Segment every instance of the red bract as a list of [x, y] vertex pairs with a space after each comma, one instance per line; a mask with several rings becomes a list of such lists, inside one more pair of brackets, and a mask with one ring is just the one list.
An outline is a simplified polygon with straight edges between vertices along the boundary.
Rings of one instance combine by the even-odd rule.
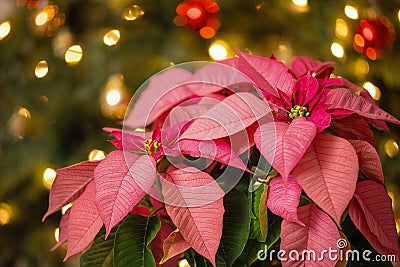
[[[399, 256], [394, 219], [390, 200], [384, 187], [384, 178], [379, 156], [374, 147], [374, 135], [370, 125], [380, 130], [388, 130], [387, 122], [400, 124], [399, 120], [381, 109], [364, 89], [342, 78], [331, 78], [334, 63], [315, 61], [304, 57], [294, 58], [290, 69], [274, 57], [266, 58], [246, 54], [238, 51], [238, 56], [218, 63], [204, 64], [193, 72], [184, 68], [189, 65], [176, 66], [152, 77], [141, 90], [124, 122], [124, 129], [103, 129], [115, 137], [110, 142], [117, 148], [100, 161], [87, 161], [58, 170], [49, 198], [49, 208], [43, 219], [73, 201], [72, 207], [62, 217], [60, 224], [60, 240], [54, 248], [67, 241], [67, 258], [90, 247], [82, 261], [83, 267], [91, 266], [95, 254], [96, 264], [113, 257], [115, 266], [175, 266], [182, 255], [199, 265], [228, 266], [250, 266], [256, 259], [258, 249], [276, 247], [279, 239], [281, 249], [312, 257], [314, 253], [318, 259], [304, 258], [282, 262], [283, 266], [335, 266], [337, 259], [320, 258], [326, 249], [340, 249], [338, 241], [348, 241], [353, 233], [341, 225], [348, 214], [355, 225], [378, 253]], [[137, 127], [145, 127], [143, 132], [132, 130]], [[188, 67], [199, 67], [197, 63]]]

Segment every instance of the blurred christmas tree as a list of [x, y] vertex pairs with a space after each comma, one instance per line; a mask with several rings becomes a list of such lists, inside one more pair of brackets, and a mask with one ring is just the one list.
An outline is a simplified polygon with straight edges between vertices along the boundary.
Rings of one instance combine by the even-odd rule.
[[[337, 62], [336, 74], [363, 85], [383, 108], [400, 118], [400, 42], [394, 38], [399, 35], [400, 1], [395, 1], [327, 0], [323, 1], [291, 0], [265, 1], [259, 0], [237, 1], [223, 0], [215, 2], [207, 0], [178, 1], [110, 0], [61, 0], [52, 2], [44, 0], [0, 0], [0, 148], [0, 266], [59, 266], [65, 251], [59, 249], [54, 253], [48, 252], [54, 242], [58, 219], [54, 216], [42, 225], [41, 220], [47, 206], [48, 190], [55, 175], [54, 169], [90, 158], [101, 158], [112, 146], [103, 141], [108, 135], [100, 130], [103, 126], [118, 127], [116, 120], [123, 118], [125, 110], [136, 88], [154, 73], [174, 64], [194, 60], [214, 60], [234, 56], [235, 48], [267, 57], [272, 53], [289, 64], [292, 57], [302, 55], [321, 60]], [[388, 189], [393, 199], [400, 197], [398, 184], [400, 180], [399, 147], [399, 128], [392, 127], [390, 137], [377, 134], [376, 146], [381, 156]], [[398, 227], [400, 224], [400, 206], [394, 201], [394, 206]], [[77, 260], [71, 260], [66, 266], [75, 265]]]

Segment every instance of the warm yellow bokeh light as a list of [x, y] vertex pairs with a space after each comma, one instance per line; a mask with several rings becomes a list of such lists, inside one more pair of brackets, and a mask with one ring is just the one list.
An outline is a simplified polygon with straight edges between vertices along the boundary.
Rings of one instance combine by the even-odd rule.
[[79, 45], [74, 45], [70, 47], [69, 47], [66, 52], [65, 55], [65, 61], [69, 64], [71, 65], [76, 64], [81, 60], [83, 56], [83, 52], [81, 46]]
[[399, 146], [397, 142], [393, 139], [389, 139], [389, 140], [385, 142], [384, 147], [384, 149], [387, 155], [391, 158], [392, 158], [398, 155], [399, 151]]
[[38, 78], [42, 78], [46, 76], [48, 72], [48, 65], [46, 61], [44, 60], [42, 60], [38, 62], [35, 68], [35, 76]]
[[10, 21], [6, 21], [0, 24], [0, 40], [4, 39], [10, 32], [11, 30], [11, 25]]
[[35, 23], [37, 26], [41, 26], [45, 24], [45, 22], [46, 24], [49, 18], [47, 12], [43, 11], [39, 13], [38, 13], [35, 19]]
[[10, 223], [11, 220], [13, 215], [13, 211], [12, 207], [8, 204], [3, 202], [1, 203], [0, 204], [0, 225], [5, 225], [9, 223]]
[[54, 169], [50, 168], [46, 168], [43, 174], [43, 182], [44, 186], [48, 189], [50, 189], [53, 183], [55, 178], [56, 178], [56, 171]]
[[292, 0], [293, 4], [295, 4], [297, 6], [302, 7], [306, 7], [308, 3], [308, 1], [306, 0]]
[[89, 153], [88, 158], [90, 160], [100, 160], [105, 158], [105, 153], [101, 150], [95, 149], [93, 150]]
[[107, 104], [111, 106], [117, 105], [120, 101], [121, 100], [121, 96], [120, 92], [116, 89], [112, 89], [107, 93], [106, 98]]
[[179, 267], [190, 267], [190, 266], [187, 260], [185, 259], [183, 259], [179, 261], [178, 264]]
[[333, 44], [332, 42], [331, 48], [331, 52], [335, 57], [339, 58], [343, 58], [344, 56], [344, 51], [343, 47], [339, 44], [334, 42]]
[[396, 226], [397, 234], [400, 235], [400, 219], [396, 219], [395, 222], [396, 220]]
[[21, 107], [18, 112], [18, 114], [26, 119], [30, 119], [31, 117], [31, 115], [28, 109]]
[[63, 215], [64, 215], [69, 208], [72, 207], [73, 204], [72, 203], [68, 203], [68, 204], [62, 207], [61, 212]]
[[342, 19], [337, 19], [336, 21], [335, 34], [337, 37], [342, 38], [346, 38], [348, 34], [348, 27], [346, 22]]
[[56, 242], [58, 243], [59, 241], [59, 235], [60, 229], [57, 227], [54, 232], [54, 237]]
[[400, 23], [400, 10], [399, 8], [398, 15], [398, 19]]
[[351, 5], [346, 5], [344, 9], [345, 14], [348, 18], [356, 20], [357, 18], [358, 20], [358, 11], [356, 7]]
[[136, 5], [134, 5], [125, 9], [122, 16], [125, 20], [132, 21], [137, 19], [144, 15], [144, 11], [143, 10], [140, 6]]
[[120, 31], [116, 29], [115, 29], [107, 32], [103, 37], [103, 41], [105, 45], [110, 46], [116, 45], [119, 41], [120, 37]]
[[227, 58], [228, 54], [228, 48], [229, 46], [225, 41], [221, 40], [215, 40], [210, 46], [208, 51], [210, 56], [215, 60], [221, 60]]
[[368, 74], [369, 70], [369, 64], [366, 60], [362, 58], [358, 58], [354, 63], [354, 72], [357, 74], [364, 75]]
[[367, 82], [364, 83], [363, 86], [369, 93], [373, 99], [378, 100], [379, 100], [381, 96], [381, 92], [379, 88], [372, 83], [367, 81]]

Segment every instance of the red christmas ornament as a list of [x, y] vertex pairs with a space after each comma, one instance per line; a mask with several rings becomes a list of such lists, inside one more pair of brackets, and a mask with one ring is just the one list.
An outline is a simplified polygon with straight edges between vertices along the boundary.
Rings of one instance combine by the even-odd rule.
[[177, 6], [176, 11], [178, 15], [175, 17], [174, 22], [177, 26], [185, 26], [194, 31], [198, 32], [204, 38], [208, 39], [213, 37], [216, 33], [220, 26], [220, 22], [218, 18], [219, 9], [219, 5], [213, 0], [188, 0], [183, 2], [182, 2]]
[[391, 22], [386, 18], [382, 16], [376, 16], [378, 17], [367, 19], [362, 19], [359, 24], [356, 25], [355, 34], [353, 40], [353, 46], [355, 50], [359, 53], [365, 53], [369, 59], [374, 60], [378, 58], [382, 53], [385, 48], [393, 43], [395, 37], [395, 33], [394, 28]]

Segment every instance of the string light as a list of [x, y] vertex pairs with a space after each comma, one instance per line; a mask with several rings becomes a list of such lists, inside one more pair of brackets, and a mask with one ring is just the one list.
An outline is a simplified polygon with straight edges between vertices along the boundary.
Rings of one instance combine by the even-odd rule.
[[347, 37], [348, 33], [348, 27], [346, 22], [342, 19], [337, 19], [336, 22], [335, 35], [339, 38], [343, 38], [343, 39]]
[[292, 3], [299, 7], [306, 7], [308, 5], [308, 1], [306, 0], [292, 0]]
[[72, 203], [68, 203], [68, 204], [62, 207], [61, 212], [63, 215], [64, 215], [69, 208], [72, 207]]
[[43, 182], [44, 186], [48, 189], [50, 189], [53, 183], [55, 178], [56, 178], [56, 171], [54, 169], [50, 168], [46, 168], [43, 174]]
[[136, 20], [137, 19], [144, 15], [144, 11], [143, 10], [140, 6], [136, 5], [133, 5], [125, 9], [122, 16], [125, 20], [130, 21]]
[[0, 204], [0, 225], [5, 225], [9, 224], [12, 218], [13, 214], [13, 210], [11, 206], [8, 204], [3, 202], [1, 203]]
[[103, 41], [105, 45], [110, 46], [116, 45], [119, 41], [120, 37], [120, 31], [116, 29], [115, 29], [108, 31], [103, 37]]
[[356, 20], [357, 18], [358, 20], [358, 11], [356, 7], [351, 5], [346, 5], [344, 9], [345, 14], [348, 18]]
[[65, 55], [65, 60], [68, 64], [73, 65], [79, 63], [83, 56], [83, 52], [81, 46], [79, 45], [74, 45], [70, 47], [69, 47], [66, 52]]
[[57, 227], [54, 232], [54, 237], [56, 242], [58, 243], [59, 241], [59, 235], [60, 229]]
[[335, 42], [331, 44], [331, 52], [335, 57], [339, 58], [343, 58], [344, 56], [344, 51], [343, 47], [339, 44]]
[[11, 25], [10, 21], [6, 21], [0, 24], [0, 40], [4, 39], [10, 32], [11, 30]]
[[229, 46], [225, 41], [221, 40], [215, 40], [210, 46], [208, 51], [210, 56], [215, 60], [221, 60], [227, 58], [228, 54], [228, 48]]
[[390, 139], [386, 141], [384, 145], [384, 149], [387, 155], [391, 158], [392, 158], [398, 155], [399, 151], [399, 146], [397, 142], [393, 139]]
[[93, 150], [89, 153], [88, 158], [90, 160], [100, 160], [105, 158], [105, 153], [101, 150], [95, 149]]
[[185, 259], [183, 259], [179, 261], [178, 264], [179, 267], [190, 267], [190, 266], [187, 260]]
[[378, 100], [379, 100], [381, 96], [381, 92], [379, 88], [377, 87], [372, 83], [367, 81], [367, 82], [364, 83], [363, 86], [369, 93], [373, 99]]
[[42, 78], [46, 76], [48, 72], [48, 65], [46, 61], [44, 60], [42, 60], [38, 62], [35, 68], [35, 76], [38, 78]]

